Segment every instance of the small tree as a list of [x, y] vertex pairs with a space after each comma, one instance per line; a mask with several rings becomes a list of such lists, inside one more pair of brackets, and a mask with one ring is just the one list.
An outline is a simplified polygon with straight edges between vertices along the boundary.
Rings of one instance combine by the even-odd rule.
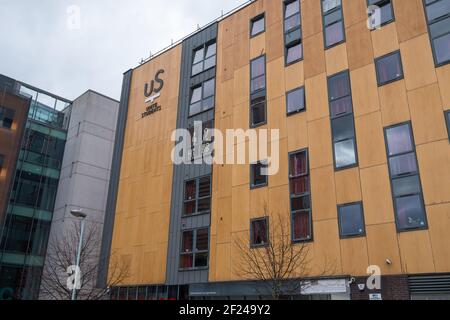
[[[305, 288], [309, 282], [304, 280], [310, 275], [310, 246], [306, 243], [294, 243], [291, 241], [290, 224], [290, 220], [280, 214], [269, 214], [266, 205], [264, 211], [266, 217], [270, 217], [268, 242], [265, 246], [258, 248], [250, 248], [248, 238], [243, 236], [235, 238], [234, 245], [240, 256], [240, 260], [236, 267], [238, 276], [246, 280], [253, 281], [259, 281], [271, 295], [273, 299], [278, 300], [285, 296], [300, 294], [301, 288]], [[329, 266], [325, 265], [322, 274], [326, 274]]]
[[[45, 264], [41, 280], [40, 299], [59, 300], [71, 300], [72, 292], [68, 283], [70, 267], [76, 265], [76, 258], [80, 236], [80, 231], [79, 224], [73, 223], [62, 235], [53, 237], [49, 244]], [[77, 300], [101, 300], [109, 297], [109, 288], [120, 284], [129, 277], [129, 265], [121, 261], [113, 254], [110, 259], [109, 270], [109, 278], [106, 288], [97, 288], [96, 284], [98, 272], [98, 267], [100, 264], [99, 252], [101, 243], [101, 234], [97, 226], [90, 224], [85, 230], [80, 257], [80, 270], [81, 276], [80, 287], [77, 291]]]

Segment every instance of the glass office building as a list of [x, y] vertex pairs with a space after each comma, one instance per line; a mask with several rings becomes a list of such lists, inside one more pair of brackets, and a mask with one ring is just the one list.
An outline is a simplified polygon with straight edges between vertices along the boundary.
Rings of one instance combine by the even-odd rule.
[[15, 88], [16, 94], [31, 98], [31, 103], [24, 133], [16, 166], [16, 170], [3, 225], [0, 229], [1, 240], [0, 249], [0, 288], [2, 292], [1, 299], [34, 299], [38, 296], [41, 274], [43, 268], [59, 179], [61, 167], [67, 135], [67, 127], [71, 110], [71, 101], [64, 99], [30, 86], [16, 82]]

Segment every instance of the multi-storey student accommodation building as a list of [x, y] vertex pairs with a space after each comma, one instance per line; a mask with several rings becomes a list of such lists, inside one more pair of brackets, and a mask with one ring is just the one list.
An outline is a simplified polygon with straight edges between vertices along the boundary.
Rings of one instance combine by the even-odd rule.
[[[130, 265], [131, 275], [123, 285], [111, 291], [115, 299], [258, 298], [268, 294], [255, 289], [259, 284], [242, 280], [236, 269], [240, 256], [233, 243], [236, 236], [247, 236], [250, 248], [267, 238], [268, 222], [265, 211], [282, 213], [291, 225], [291, 239], [294, 244], [306, 243], [310, 247], [312, 285], [293, 298], [367, 299], [371, 298], [402, 299], [426, 297], [450, 297], [450, 235], [450, 145], [449, 141], [450, 77], [450, 2], [446, 0], [402, 0], [380, 1], [352, 0], [256, 0], [223, 17], [134, 69], [125, 72], [105, 225], [112, 233], [104, 232], [103, 256], [112, 253]], [[171, 136], [175, 129], [191, 129], [195, 121], [202, 121], [205, 127], [220, 129], [278, 129], [280, 166], [276, 175], [260, 175], [261, 162], [241, 164], [173, 164], [171, 158], [173, 143]], [[382, 289], [371, 290], [365, 286], [369, 266], [380, 267]], [[333, 272], [320, 273], [326, 261], [333, 261]], [[103, 268], [100, 277], [105, 282], [108, 268]]]

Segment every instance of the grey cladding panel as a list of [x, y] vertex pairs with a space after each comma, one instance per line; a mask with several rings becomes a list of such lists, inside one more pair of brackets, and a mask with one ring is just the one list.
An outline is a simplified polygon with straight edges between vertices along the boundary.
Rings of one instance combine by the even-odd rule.
[[[184, 181], [206, 175], [212, 175], [212, 167], [204, 164], [202, 165], [174, 165], [172, 193], [171, 214], [170, 221], [168, 254], [167, 261], [166, 283], [170, 285], [175, 284], [203, 283], [208, 281], [208, 270], [188, 271], [179, 272], [179, 257], [181, 242], [181, 230], [205, 227], [210, 227], [210, 214], [191, 217], [182, 217], [184, 194]], [[191, 70], [194, 50], [199, 47], [216, 39], [217, 37], [217, 23], [204, 30], [183, 42], [179, 102], [177, 120], [177, 128], [182, 128], [186, 129], [193, 125], [193, 121], [208, 121], [214, 119], [214, 109], [189, 118], [188, 114], [190, 101], [191, 88], [200, 84], [209, 79], [215, 78], [216, 72], [215, 68], [210, 69], [191, 78]]]

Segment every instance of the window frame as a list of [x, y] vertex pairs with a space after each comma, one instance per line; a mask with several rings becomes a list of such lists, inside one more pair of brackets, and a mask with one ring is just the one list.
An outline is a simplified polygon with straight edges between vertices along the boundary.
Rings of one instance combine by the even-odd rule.
[[[366, 228], [365, 219], [364, 206], [362, 201], [358, 201], [356, 202], [349, 203], [343, 204], [341, 204], [337, 206], [338, 219], [338, 223], [340, 239], [349, 239], [353, 238], [366, 237]], [[363, 233], [353, 234], [343, 234], [342, 229], [342, 219], [341, 210], [347, 207], [354, 206], [359, 204], [360, 208], [360, 211], [362, 223]]]
[[[429, 227], [427, 212], [424, 199], [422, 182], [421, 178], [419, 165], [417, 155], [415, 140], [413, 132], [412, 125], [411, 121], [410, 121], [400, 123], [388, 126], [384, 128], [384, 139], [387, 159], [388, 169], [391, 191], [392, 200], [394, 212], [394, 215], [397, 233], [409, 232], [421, 230], [427, 230]], [[419, 195], [424, 216], [424, 226], [417, 227], [413, 228], [401, 228], [399, 224], [397, 202], [396, 200], [400, 198], [410, 197]], [[412, 149], [411, 151], [399, 153], [391, 156], [389, 154], [389, 147], [387, 134], [388, 130], [399, 127], [406, 126], [404, 125], [408, 126], [410, 136], [412, 145]], [[393, 176], [391, 170], [391, 166], [390, 159], [396, 157], [410, 153], [414, 153], [415, 157], [415, 162], [417, 169], [417, 173], [409, 173], [397, 176]], [[417, 176], [419, 183], [419, 189], [420, 193], [416, 193], [398, 196], [395, 196], [393, 183], [395, 179], [399, 179]]]
[[450, 109], [445, 111], [444, 110], [444, 115], [447, 128], [449, 140], [450, 142]]
[[[302, 16], [302, 0], [285, 0], [282, 2], [283, 8], [283, 32], [284, 54], [285, 58], [284, 59], [285, 63], [285, 67], [289, 66], [304, 60], [304, 50], [303, 39]], [[286, 17], [286, 9], [289, 4], [294, 2], [299, 1], [299, 7], [300, 25], [287, 32], [286, 27], [286, 20], [292, 17], [297, 14]], [[288, 50], [301, 43], [302, 49], [302, 53], [301, 58], [288, 62], [287, 59]], [[301, 36], [299, 40], [293, 41], [289, 43], [286, 43], [286, 35], [289, 33], [296, 31], [296, 30], [300, 30]]]
[[[15, 112], [16, 114], [15, 110], [4, 106], [0, 105], [0, 129], [11, 130], [12, 130], [13, 124], [14, 124]], [[4, 126], [4, 119], [10, 119], [11, 121], [11, 122], [10, 126]], [[7, 117], [8, 115], [12, 117], [11, 118]]]
[[[249, 128], [257, 128], [266, 125], [268, 120], [267, 109], [267, 63], [266, 54], [264, 54], [250, 60], [250, 78], [249, 83], [250, 97], [249, 102], [250, 106], [249, 111]], [[252, 81], [263, 76], [252, 78], [252, 63], [259, 59], [264, 59], [264, 77], [265, 85], [264, 89], [260, 89], [252, 93]], [[253, 101], [252, 97], [259, 94], [264, 94], [264, 121], [260, 123], [254, 124], [252, 114], [253, 116], [253, 108], [261, 103], [252, 103]]]
[[[212, 110], [214, 110], [216, 106], [216, 92], [217, 84], [216, 79], [217, 78], [213, 77], [207, 79], [196, 85], [191, 87], [190, 89], [189, 102], [188, 114], [188, 118], [191, 118]], [[200, 102], [201, 104], [201, 111], [197, 113], [191, 114], [192, 99], [195, 89], [199, 89], [197, 88], [201, 88], [201, 97], [199, 101], [196, 103]], [[206, 83], [213, 80], [214, 82], [214, 94], [206, 97], [202, 96], [204, 95], [204, 88]], [[213, 99], [213, 105], [212, 107], [207, 109], [203, 109], [203, 102], [212, 97]]]
[[[378, 5], [378, 3], [386, 1], [389, 1], [391, 5], [392, 19], [389, 20], [381, 23], [380, 27], [383, 27], [391, 23], [396, 21], [395, 10], [394, 5], [392, 0], [375, 0], [375, 3], [371, 5], [379, 6]], [[371, 4], [368, 2], [371, 0], [366, 0], [367, 4], [367, 9]], [[378, 30], [376, 29], [378, 28], [373, 28], [369, 30], [372, 31]], [[370, 15], [368, 15], [368, 18], [370, 18]]]
[[[405, 78], [401, 53], [400, 49], [389, 53], [374, 59], [375, 64], [377, 83], [378, 87], [381, 87], [397, 81], [403, 80]], [[399, 59], [401, 74], [401, 76], [384, 82], [380, 82], [380, 74], [378, 66], [380, 61], [384, 59], [395, 55], [398, 55]]]
[[[250, 28], [249, 33], [250, 39], [254, 38], [261, 34], [266, 32], [266, 21], [265, 12], [262, 13], [256, 16], [250, 20]], [[254, 23], [262, 19], [263, 19], [264, 19], [263, 28], [263, 30], [258, 32], [254, 34], [252, 34]]]
[[[206, 227], [193, 228], [181, 230], [180, 248], [179, 250], [178, 271], [181, 272], [193, 271], [202, 270], [209, 270], [210, 260], [209, 262], [211, 247], [210, 242], [211, 236], [210, 227], [206, 226]], [[208, 250], [197, 250], [197, 236], [200, 230], [208, 230]], [[183, 235], [187, 232], [193, 232], [192, 251], [190, 252], [182, 252], [183, 244]], [[195, 267], [195, 259], [197, 254], [205, 254], [206, 252], [208, 256], [207, 261], [207, 266]], [[193, 259], [192, 263], [193, 267], [187, 268], [182, 268], [180, 265], [181, 261], [181, 257], [185, 255], [192, 255], [192, 259]]]
[[[286, 113], [287, 117], [292, 116], [299, 113], [305, 112], [307, 111], [306, 98], [306, 88], [304, 85], [291, 90], [290, 90], [286, 92]], [[303, 92], [303, 105], [304, 105], [302, 109], [298, 109], [295, 111], [293, 111], [289, 112], [288, 106], [289, 98], [288, 100], [289, 94], [299, 90], [302, 90]]]
[[[334, 168], [335, 172], [341, 171], [357, 167], [359, 166], [359, 160], [357, 139], [356, 130], [353, 101], [351, 79], [350, 70], [345, 70], [329, 76], [328, 75], [327, 81], [328, 99], [329, 111], [330, 115], [331, 133], [333, 156], [333, 160]], [[356, 163], [340, 167], [337, 166], [335, 144], [344, 142], [353, 140], [354, 146], [355, 158], [355, 162]], [[351, 116], [353, 124], [353, 137], [337, 141], [335, 141], [333, 133], [334, 131], [335, 123], [334, 125], [335, 120], [346, 117]], [[337, 77], [344, 74], [347, 74], [349, 89], [349, 93], [347, 96], [343, 96], [333, 100], [331, 100], [331, 96], [330, 83], [333, 77]], [[343, 99], [349, 97], [350, 97], [351, 101], [351, 113], [346, 113], [333, 116], [332, 107], [331, 109], [332, 102]]]
[[[432, 50], [434, 63], [436, 68], [438, 68], [448, 64], [450, 64], [450, 59], [446, 61], [442, 62], [438, 62], [437, 60], [436, 51], [434, 43], [434, 40], [438, 38], [432, 38], [430, 25], [437, 23], [446, 19], [450, 19], [450, 13], [430, 23], [428, 17], [427, 6], [437, 2], [435, 2], [428, 4], [427, 5], [426, 0], [422, 0], [424, 8], [424, 11], [426, 22], [428, 34], [429, 39]], [[450, 33], [446, 33], [446, 34], [439, 36], [441, 37], [445, 36], [450, 34]]]
[[260, 165], [263, 166], [268, 166], [267, 161], [268, 160], [260, 160], [258, 161], [250, 164], [250, 190], [252, 190], [267, 187], [269, 183], [269, 177], [267, 174], [265, 177], [265, 182], [262, 184], [254, 184], [254, 177], [255, 179], [254, 170], [254, 166]]
[[[323, 42], [325, 51], [346, 42], [345, 21], [342, 0], [340, 0], [340, 6], [331, 10], [326, 13], [324, 13], [323, 8], [323, 1], [325, 0], [320, 0], [321, 8], [322, 24]], [[339, 10], [341, 11], [342, 19], [340, 20], [342, 23], [343, 39], [333, 44], [328, 46], [327, 44], [326, 37], [326, 29], [327, 27], [337, 23], [339, 22], [334, 23], [326, 26], [325, 23], [325, 18], [326, 16], [338, 11]]]
[[[261, 217], [252, 219], [250, 221], [250, 248], [252, 249], [263, 248], [267, 247], [270, 243], [270, 237], [269, 239], [270, 234], [269, 227], [269, 218], [270, 217], [266, 216], [265, 217]], [[258, 222], [260, 221], [264, 221], [266, 225], [266, 234], [267, 242], [263, 244], [254, 244], [253, 233], [254, 235], [254, 227], [253, 223]]]
[[[217, 41], [218, 40], [214, 39], [212, 40], [207, 42], [195, 48], [192, 52], [192, 56], [191, 60], [190, 69], [191, 78], [192, 78], [201, 74], [216, 67], [217, 65]], [[216, 52], [214, 56], [215, 60], [214, 66], [205, 69], [205, 60], [207, 60], [206, 56], [208, 47], [212, 45], [215, 44], [216, 46]], [[202, 49], [204, 50], [203, 55], [202, 61], [195, 64], [194, 63], [195, 57], [195, 53]], [[194, 74], [193, 69], [194, 65], [200, 64], [201, 62], [202, 64], [202, 71], [199, 72]], [[210, 56], [208, 59], [211, 58]]]
[[[184, 181], [183, 186], [183, 204], [182, 217], [184, 218], [204, 215], [209, 214], [211, 213], [212, 203], [212, 175], [205, 175], [191, 179], [188, 179]], [[200, 180], [207, 177], [211, 178], [210, 179], [210, 192], [209, 196], [201, 197], [199, 197], [200, 184]], [[186, 199], [186, 189], [187, 183], [191, 182], [195, 180], [196, 186], [195, 199], [187, 200]], [[208, 199], [209, 197], [210, 201], [210, 206], [209, 210], [205, 211], [198, 211], [198, 204], [200, 200]], [[186, 203], [191, 202], [192, 202], [195, 201], [195, 207], [196, 211], [194, 213], [190, 214], [186, 214]]]
[[[311, 180], [310, 164], [309, 155], [309, 148], [305, 148], [299, 150], [288, 153], [288, 172], [289, 194], [289, 204], [291, 224], [291, 242], [295, 244], [298, 243], [305, 243], [314, 241], [314, 233], [312, 214], [312, 203]], [[294, 239], [294, 218], [295, 214], [304, 212], [308, 211], [309, 215], [309, 237], [303, 238]], [[307, 163], [306, 168], [308, 173], [295, 176], [291, 175], [291, 170], [290, 163], [291, 157], [301, 153], [305, 153]], [[305, 177], [308, 176], [309, 192], [298, 195], [293, 195], [291, 188], [291, 180], [301, 177]], [[309, 210], [301, 210], [294, 211], [292, 208], [292, 199], [304, 197], [309, 196], [310, 207]]]

